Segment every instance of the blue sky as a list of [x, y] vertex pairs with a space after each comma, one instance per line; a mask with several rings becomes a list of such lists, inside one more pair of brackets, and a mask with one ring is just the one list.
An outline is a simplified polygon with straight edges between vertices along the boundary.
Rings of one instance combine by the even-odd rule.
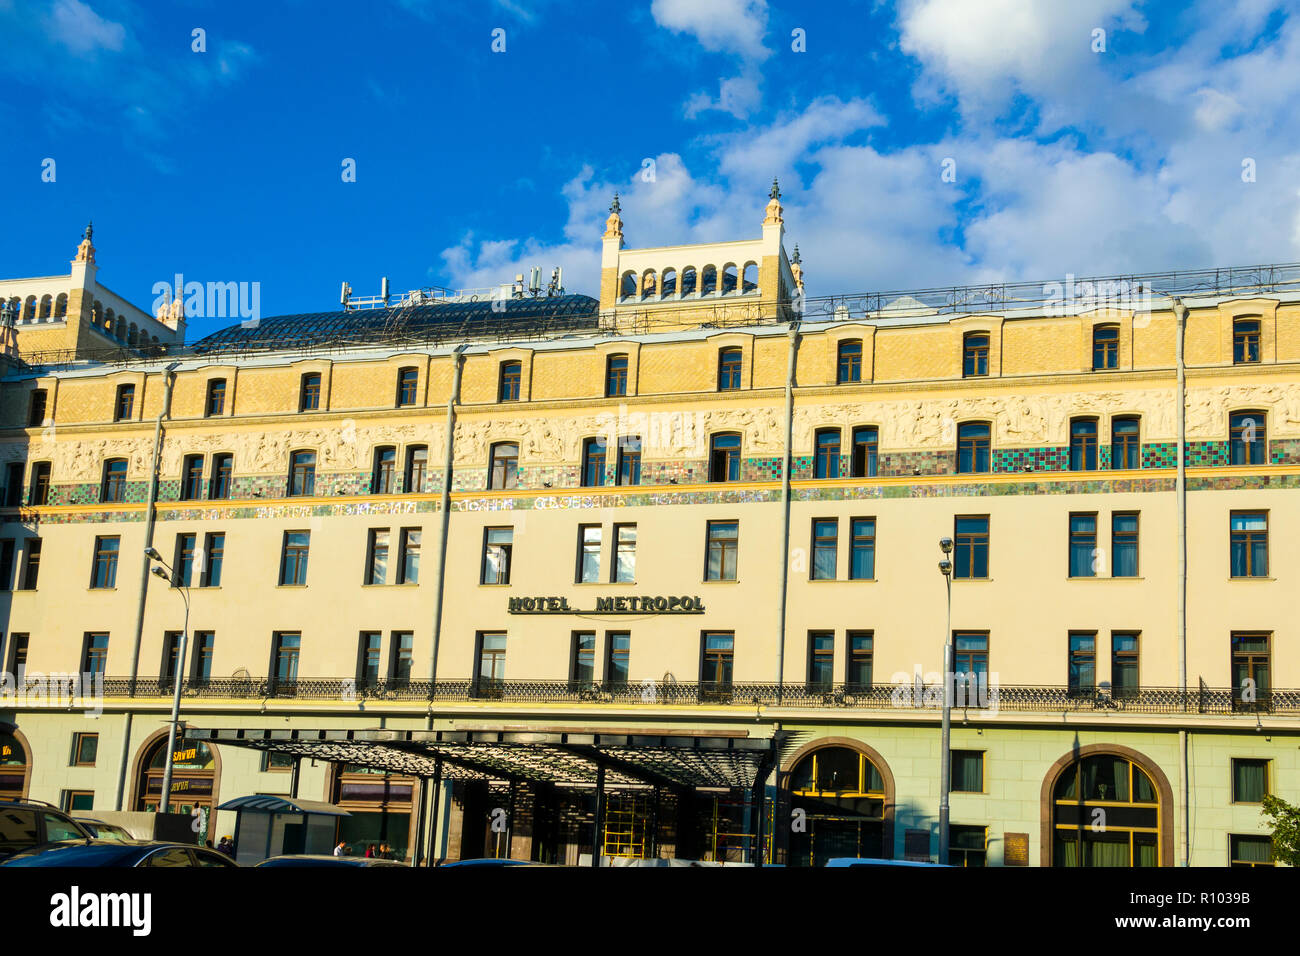
[[[369, 3], [92, 0], [0, 0], [2, 123], [0, 276], [62, 273], [88, 217], [94, 217], [101, 282], [148, 309], [154, 284], [181, 272], [189, 281], [260, 282], [262, 315], [331, 309], [346, 278], [358, 295], [373, 294], [386, 274], [395, 288], [488, 286], [530, 266], [563, 265], [569, 290], [596, 293], [601, 226], [612, 191], [621, 191], [629, 247], [757, 236], [768, 184], [779, 175], [786, 204], [787, 244], [800, 243], [812, 295], [989, 281], [1300, 260], [1300, 0], [1170, 3], [1133, 0], [920, 0], [802, 3], [755, 0], [474, 0], [373, 0]], [[356, 182], [342, 181], [346, 158], [356, 160]], [[55, 182], [41, 181], [45, 160], [54, 159]], [[192, 338], [224, 323], [194, 322]], [[496, 29], [504, 30], [505, 52], [491, 50]], [[204, 30], [205, 51], [193, 51], [195, 28]]]

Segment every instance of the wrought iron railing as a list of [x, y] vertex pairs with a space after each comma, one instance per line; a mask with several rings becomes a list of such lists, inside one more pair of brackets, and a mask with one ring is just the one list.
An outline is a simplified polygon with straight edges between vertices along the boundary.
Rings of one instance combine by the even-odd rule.
[[[348, 678], [284, 681], [260, 676], [184, 680], [181, 695], [186, 698], [335, 700], [340, 702], [373, 700], [468, 702], [479, 701], [635, 705], [719, 704], [743, 707], [780, 705], [824, 709], [875, 710], [938, 710], [943, 702], [939, 685], [881, 684], [870, 686], [848, 684], [695, 682], [654, 680], [622, 682], [557, 680], [517, 681], [476, 679], [440, 680], [433, 687], [428, 680], [398, 679], [371, 681]], [[1235, 689], [1191, 686], [1185, 691], [1168, 687], [1127, 688], [1118, 694], [1106, 689], [1081, 689], [1064, 686], [968, 685], [959, 680], [954, 689], [954, 706], [959, 710], [1024, 712], [1079, 713], [1300, 715], [1300, 689], [1260, 690], [1248, 701]], [[104, 697], [170, 698], [174, 685], [170, 680], [157, 678], [106, 678], [103, 687]]]

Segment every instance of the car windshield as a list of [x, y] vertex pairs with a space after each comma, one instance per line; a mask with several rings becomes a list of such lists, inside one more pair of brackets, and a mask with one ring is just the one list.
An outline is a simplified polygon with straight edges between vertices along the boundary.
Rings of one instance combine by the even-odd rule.
[[70, 843], [57, 846], [33, 849], [17, 855], [4, 862], [4, 866], [49, 867], [100, 867], [117, 865], [125, 858], [137, 852], [137, 847], [119, 843], [99, 844]]
[[94, 831], [96, 836], [100, 839], [123, 842], [134, 839], [128, 832], [117, 826], [109, 824], [97, 823], [87, 823], [86, 826]]

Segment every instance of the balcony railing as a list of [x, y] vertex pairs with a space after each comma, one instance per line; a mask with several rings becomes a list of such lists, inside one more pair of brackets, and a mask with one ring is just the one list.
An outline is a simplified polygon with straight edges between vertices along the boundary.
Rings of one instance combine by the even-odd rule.
[[[404, 678], [372, 681], [346, 678], [287, 681], [256, 677], [183, 681], [182, 696], [188, 699], [291, 699], [347, 702], [361, 700], [541, 703], [600, 703], [625, 706], [717, 704], [745, 707], [778, 705], [810, 708], [888, 711], [940, 709], [943, 698], [939, 686], [830, 684], [801, 682], [785, 684], [659, 681], [603, 682], [561, 680], [519, 681], [475, 679], [427, 681]], [[1254, 701], [1244, 702], [1233, 688], [1190, 687], [1187, 691], [1168, 687], [1125, 688], [1123, 693], [1056, 686], [1007, 685], [978, 687], [958, 682], [954, 692], [954, 705], [958, 710], [1044, 713], [1235, 714], [1300, 715], [1300, 689], [1260, 690]], [[103, 692], [106, 698], [170, 698], [174, 684], [163, 678], [105, 678]], [[15, 692], [24, 693], [21, 681]]]

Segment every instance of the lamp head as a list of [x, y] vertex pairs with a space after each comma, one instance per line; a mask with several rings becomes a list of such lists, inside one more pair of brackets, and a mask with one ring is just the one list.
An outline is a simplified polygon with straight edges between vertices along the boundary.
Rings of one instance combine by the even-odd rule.
[[952, 573], [952, 565], [951, 561], [944, 559], [939, 562], [938, 565], [939, 569], [944, 576], [947, 577]]
[[144, 551], [146, 557], [153, 561], [161, 561], [162, 559], [160, 553], [153, 547], [147, 547]]
[[157, 576], [163, 579], [168, 579], [167, 573], [160, 567], [152, 567], [152, 573]]
[[944, 536], [940, 539], [939, 544], [941, 549], [944, 554], [948, 554], [952, 552], [953, 548], [953, 540], [949, 537]]

